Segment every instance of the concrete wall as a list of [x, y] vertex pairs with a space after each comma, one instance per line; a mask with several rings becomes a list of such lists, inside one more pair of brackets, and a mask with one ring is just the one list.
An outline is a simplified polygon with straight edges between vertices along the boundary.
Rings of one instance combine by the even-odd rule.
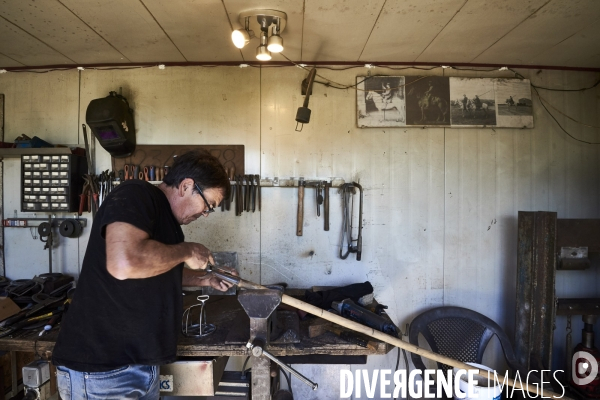
[[[266, 177], [342, 178], [364, 186], [363, 253], [359, 263], [352, 254], [346, 261], [338, 257], [341, 229], [341, 197], [332, 190], [330, 232], [323, 231], [323, 218], [316, 218], [314, 190], [306, 190], [304, 236], [296, 237], [296, 189], [270, 188], [262, 189], [263, 211], [240, 216], [217, 212], [184, 228], [188, 240], [199, 241], [215, 251], [238, 251], [242, 277], [267, 284], [285, 281], [292, 287], [306, 288], [315, 285], [342, 285], [370, 280], [378, 301], [389, 306], [389, 315], [402, 327], [420, 312], [438, 305], [464, 306], [483, 313], [498, 322], [512, 338], [514, 329], [517, 211], [557, 211], [559, 218], [600, 218], [600, 147], [575, 141], [559, 129], [533, 94], [535, 129], [356, 128], [356, 92], [316, 84], [310, 102], [313, 117], [301, 132], [296, 132], [295, 112], [303, 101], [299, 86], [307, 73], [299, 68], [184, 67], [160, 69], [58, 71], [45, 74], [17, 73], [0, 75], [0, 92], [5, 94], [5, 141], [11, 141], [20, 134], [37, 135], [52, 143], [82, 144], [81, 127], [89, 101], [120, 89], [134, 109], [139, 144], [243, 144], [245, 148], [245, 170]], [[28, 229], [6, 229], [6, 276], [16, 280], [47, 272], [48, 254]], [[582, 92], [540, 92], [543, 97], [563, 112], [586, 124], [599, 126], [600, 88]], [[339, 397], [339, 369], [351, 366], [296, 366], [321, 384], [317, 394], [295, 380], [295, 394], [304, 399], [333, 399]], [[590, 86], [598, 78], [594, 73], [524, 70], [520, 72], [540, 87], [575, 88]], [[585, 272], [557, 274], [557, 296], [594, 297], [600, 295], [598, 269]], [[54, 253], [55, 271], [78, 275], [90, 229], [80, 239], [60, 239]], [[4, 217], [33, 215], [19, 212], [19, 159], [4, 159]], [[348, 86], [370, 71], [362, 68], [339, 71], [319, 68], [317, 80], [330, 79]], [[585, 141], [600, 142], [599, 130], [572, 123], [552, 110], [569, 133]], [[396, 351], [385, 356], [369, 358], [368, 368], [395, 368]], [[441, 75], [442, 69], [426, 72], [414, 69], [398, 71], [380, 68], [369, 73], [392, 75]], [[557, 319], [555, 368], [560, 368], [564, 338], [564, 320]], [[445, 76], [512, 77], [511, 73], [459, 71], [452, 70]], [[110, 156], [99, 146], [95, 147], [96, 171], [110, 168]], [[494, 343], [487, 364], [502, 365]], [[574, 320], [574, 342], [579, 341], [580, 323]]]

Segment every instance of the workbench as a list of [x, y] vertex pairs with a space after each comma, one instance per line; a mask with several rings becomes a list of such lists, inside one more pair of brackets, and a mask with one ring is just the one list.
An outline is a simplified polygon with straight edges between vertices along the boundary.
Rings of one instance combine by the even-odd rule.
[[[210, 335], [203, 338], [191, 338], [180, 334], [177, 355], [183, 357], [248, 356], [249, 352], [246, 346], [250, 333], [250, 322], [248, 317], [235, 296], [212, 295], [206, 305], [207, 322], [216, 325], [216, 331]], [[308, 334], [309, 325], [326, 322], [320, 318], [309, 315], [299, 323], [299, 343], [276, 344], [271, 342], [267, 347], [270, 353], [287, 363], [358, 364], [365, 363], [368, 355], [382, 355], [387, 353], [394, 347], [386, 343], [375, 341], [375, 349], [364, 348], [344, 341], [330, 331], [312, 339]], [[48, 355], [52, 352], [58, 333], [58, 327], [43, 336], [39, 336], [40, 329], [26, 331], [21, 330], [8, 337], [0, 338], [0, 351], [31, 352]], [[196, 298], [202, 292], [186, 292], [184, 296], [184, 307], [197, 303]], [[292, 297], [303, 298], [304, 290], [292, 289], [284, 292]]]

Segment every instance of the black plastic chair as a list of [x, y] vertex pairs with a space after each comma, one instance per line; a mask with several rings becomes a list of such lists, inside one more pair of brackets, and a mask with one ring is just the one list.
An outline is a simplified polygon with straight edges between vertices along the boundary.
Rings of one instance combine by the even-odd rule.
[[[424, 312], [414, 318], [410, 325], [409, 332], [409, 339], [410, 343], [418, 346], [419, 334], [423, 335], [433, 352], [449, 357], [462, 362], [472, 362], [481, 364], [484, 352], [491, 338], [496, 334], [502, 347], [507, 363], [513, 374], [517, 372], [523, 373], [517, 361], [511, 344], [507, 336], [499, 325], [489, 318], [479, 313], [469, 309], [451, 306], [445, 306], [432, 309]], [[426, 370], [425, 366], [420, 355], [411, 353], [411, 358], [415, 367], [421, 370]], [[438, 362], [438, 368], [445, 372], [452, 367]]]

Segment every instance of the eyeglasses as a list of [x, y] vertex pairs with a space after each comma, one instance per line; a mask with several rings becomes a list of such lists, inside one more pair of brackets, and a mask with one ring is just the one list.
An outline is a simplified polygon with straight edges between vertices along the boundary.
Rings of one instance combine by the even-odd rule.
[[203, 214], [207, 214], [212, 213], [215, 211], [214, 207], [208, 202], [203, 194], [202, 190], [200, 188], [195, 181], [194, 184], [197, 190], [202, 198], [208, 209], [203, 211]]

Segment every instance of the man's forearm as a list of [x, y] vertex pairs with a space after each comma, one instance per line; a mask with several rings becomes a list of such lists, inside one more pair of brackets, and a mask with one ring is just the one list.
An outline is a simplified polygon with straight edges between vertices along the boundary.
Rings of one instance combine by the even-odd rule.
[[[119, 279], [136, 279], [147, 278], [159, 275], [173, 268], [186, 260], [190, 257], [191, 252], [187, 243], [181, 243], [173, 245], [167, 245], [151, 239], [147, 239], [140, 242], [135, 246], [118, 251], [113, 254], [107, 251], [109, 255], [107, 258], [107, 267], [113, 276]], [[110, 244], [111, 243], [107, 243], [107, 248]]]
[[122, 222], [115, 222], [106, 226], [106, 247], [107, 269], [110, 274], [117, 279], [139, 279], [153, 277], [161, 274], [184, 262], [193, 269], [201, 269], [206, 268], [207, 263], [213, 261], [211, 252], [202, 244], [191, 242], [185, 242], [177, 244], [165, 244], [151, 239], [148, 233], [130, 224]]

